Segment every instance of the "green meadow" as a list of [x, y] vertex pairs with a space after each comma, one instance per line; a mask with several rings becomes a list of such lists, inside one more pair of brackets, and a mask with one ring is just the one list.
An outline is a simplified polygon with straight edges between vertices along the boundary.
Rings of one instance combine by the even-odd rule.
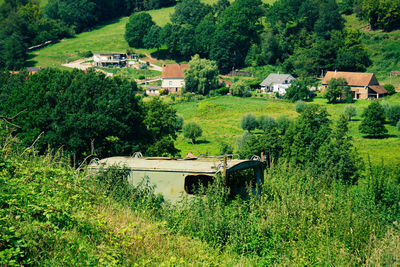
[[[295, 104], [285, 100], [264, 98], [264, 97], [241, 98], [230, 96], [219, 96], [196, 101], [175, 104], [178, 114], [182, 116], [186, 122], [196, 122], [203, 128], [203, 135], [197, 142], [196, 146], [200, 153], [212, 155], [218, 155], [220, 150], [221, 143], [227, 143], [231, 145], [236, 149], [237, 138], [244, 133], [240, 126], [241, 118], [248, 113], [252, 113], [257, 116], [266, 115], [276, 118], [283, 115], [293, 119], [299, 115], [295, 110]], [[357, 114], [349, 124], [349, 131], [360, 154], [366, 161], [369, 157], [374, 164], [380, 164], [382, 161], [386, 164], [400, 163], [400, 132], [393, 126], [387, 124], [388, 133], [389, 137], [382, 139], [368, 139], [358, 132], [358, 127], [362, 119], [361, 115], [363, 111], [371, 102], [367, 100], [360, 100], [353, 104], [357, 110]], [[331, 120], [336, 120], [340, 115], [344, 113], [344, 109], [347, 104], [327, 104], [324, 98], [317, 97], [308, 105], [317, 104], [325, 106], [331, 116]], [[194, 154], [198, 153], [188, 139], [184, 138], [181, 132], [177, 139], [176, 144], [177, 148], [181, 150], [182, 157], [191, 150]], [[400, 104], [400, 94], [385, 98], [381, 103]]]

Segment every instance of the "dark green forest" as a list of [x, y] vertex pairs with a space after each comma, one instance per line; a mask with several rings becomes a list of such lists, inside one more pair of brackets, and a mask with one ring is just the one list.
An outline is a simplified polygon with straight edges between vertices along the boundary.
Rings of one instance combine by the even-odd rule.
[[[353, 30], [344, 29], [344, 20], [342, 15], [357, 11], [360, 17], [370, 22], [372, 28], [382, 28], [386, 30], [392, 30], [400, 27], [398, 22], [399, 14], [389, 10], [399, 8], [398, 1], [390, 1], [389, 6], [380, 1], [345, 1], [338, 5], [335, 0], [279, 0], [271, 5], [264, 4], [259, 0], [237, 0], [231, 4], [227, 1], [219, 1], [212, 6], [202, 3], [198, 0], [183, 0], [177, 4], [175, 11], [171, 17], [171, 23], [160, 29], [154, 22], [138, 23], [143, 19], [133, 14], [127, 25], [126, 38], [131, 46], [136, 47], [157, 48], [164, 44], [167, 48], [167, 55], [173, 58], [187, 59], [196, 54], [216, 61], [221, 72], [226, 73], [233, 69], [249, 66], [260, 66], [268, 64], [282, 64], [286, 72], [292, 73], [298, 76], [308, 76], [320, 74], [322, 70], [337, 69], [345, 71], [364, 71], [372, 63], [361, 41], [361, 33]], [[372, 16], [382, 16], [382, 12], [389, 18], [375, 18], [379, 21], [393, 21], [389, 27], [382, 24], [374, 24]], [[368, 11], [372, 2], [377, 3], [377, 15]], [[140, 35], [136, 34], [139, 29], [143, 31], [143, 27], [147, 27], [147, 31]], [[132, 34], [136, 35], [137, 42], [129, 42]]]
[[176, 112], [173, 108], [157, 99], [144, 103], [137, 95], [138, 89], [136, 83], [115, 78], [111, 79], [93, 71], [86, 72], [75, 70], [71, 72], [54, 69], [46, 69], [34, 75], [29, 75], [25, 72], [10, 74], [4, 71], [0, 75], [1, 84], [0, 93], [0, 114], [15, 125], [15, 132], [25, 146], [34, 144], [42, 154], [47, 148], [60, 149], [78, 161], [89, 155], [96, 155], [101, 158], [113, 155], [130, 155], [137, 151], [141, 151], [149, 155], [157, 156], [166, 155], [175, 155], [178, 151], [174, 148]]

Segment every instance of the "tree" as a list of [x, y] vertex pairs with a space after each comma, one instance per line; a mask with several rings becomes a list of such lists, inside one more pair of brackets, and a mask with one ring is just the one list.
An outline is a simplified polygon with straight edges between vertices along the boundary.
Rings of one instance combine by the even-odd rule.
[[327, 0], [322, 3], [320, 9], [320, 17], [316, 22], [314, 26], [315, 31], [319, 37], [327, 39], [329, 36], [329, 32], [333, 30], [342, 30], [344, 27], [344, 20], [341, 15], [337, 4], [335, 0]]
[[289, 160], [296, 163], [301, 163], [312, 162], [316, 159], [315, 154], [328, 137], [331, 130], [329, 126], [330, 122], [326, 109], [318, 105], [307, 105], [303, 112], [300, 115], [290, 126], [283, 137], [283, 155]]
[[327, 88], [325, 93], [325, 97], [327, 98], [329, 103], [336, 103], [338, 98], [340, 102], [343, 98], [347, 100], [345, 101], [351, 102], [353, 98], [352, 93], [349, 86], [347, 85], [347, 81], [343, 78], [331, 78], [333, 79], [329, 80]]
[[161, 28], [157, 25], [152, 25], [147, 33], [143, 38], [143, 43], [144, 47], [148, 49], [153, 48], [157, 48], [157, 51], [161, 46], [162, 44], [160, 36], [161, 30]]
[[150, 140], [150, 144], [147, 149], [146, 154], [153, 156], [168, 155], [175, 156], [179, 151], [174, 146], [174, 142], [177, 136], [176, 134], [177, 128], [178, 118], [176, 114], [176, 110], [170, 105], [164, 102], [160, 98], [156, 97], [157, 98], [152, 98], [152, 100], [143, 104], [144, 109], [146, 112], [144, 119], [145, 124], [149, 133]]
[[396, 93], [395, 87], [391, 84], [385, 84], [384, 87], [387, 91], [388, 93], [388, 95], [392, 95]]
[[188, 122], [190, 123], [185, 124], [183, 128], [183, 132], [184, 136], [185, 137], [190, 139], [192, 143], [195, 143], [195, 139], [202, 136], [202, 129], [197, 123], [193, 122]]
[[15, 34], [13, 34], [5, 40], [3, 48], [4, 48], [4, 51], [2, 51], [2, 61], [3, 61], [6, 68], [10, 70], [19, 70], [23, 68], [25, 64], [25, 62], [27, 58], [26, 48], [24, 43], [22, 39], [19, 35]]
[[397, 123], [396, 127], [398, 130], [399, 132], [400, 130], [400, 119]]
[[253, 114], [249, 113], [242, 117], [241, 123], [241, 127], [243, 130], [247, 130], [249, 132], [257, 128], [258, 127], [258, 123], [256, 118]]
[[263, 115], [258, 118], [258, 127], [264, 131], [265, 132], [269, 130], [269, 129], [276, 128], [277, 126], [277, 124], [273, 117]]
[[143, 39], [151, 28], [155, 24], [151, 17], [148, 13], [135, 13], [130, 16], [128, 21], [126, 25], [125, 38], [131, 48], [132, 47], [140, 48], [144, 47]]
[[357, 112], [355, 107], [352, 105], [347, 105], [345, 108], [344, 113], [346, 117], [350, 122], [352, 118], [352, 117], [356, 116]]
[[246, 95], [246, 94], [250, 89], [250, 87], [242, 81], [238, 81], [238, 82], [233, 83], [230, 88], [231, 93], [232, 95], [241, 97]]
[[218, 86], [218, 69], [215, 61], [211, 61], [206, 59], [200, 59], [199, 55], [195, 55], [189, 62], [189, 69], [185, 70], [185, 91], [203, 94], [203, 95], [207, 95], [210, 91], [216, 89]]
[[360, 126], [359, 127], [360, 132], [369, 135], [367, 136], [377, 137], [382, 136], [387, 133], [387, 130], [384, 125], [385, 121], [385, 113], [382, 107], [378, 101], [374, 101], [369, 105], [367, 109], [364, 110], [363, 116], [363, 120]]
[[184, 118], [182, 116], [178, 115], [176, 118], [176, 120], [174, 124], [173, 125], [174, 127], [176, 132], [178, 132], [182, 130], [184, 122]]
[[189, 24], [195, 26], [197, 26], [204, 17], [211, 11], [211, 7], [203, 3], [198, 0], [183, 0], [177, 4], [175, 8], [175, 12], [171, 16], [171, 22], [180, 25], [185, 24]]
[[302, 113], [306, 107], [307, 104], [305, 104], [307, 103], [301, 100], [300, 100], [296, 102], [295, 109], [297, 113]]
[[320, 170], [324, 172], [334, 179], [344, 181], [348, 183], [354, 183], [358, 177], [358, 167], [360, 160], [351, 142], [352, 138], [348, 134], [348, 120], [345, 116], [341, 116], [337, 122], [335, 127], [327, 139], [318, 151], [318, 163]]
[[45, 69], [33, 75], [22, 73], [5, 81], [0, 87], [0, 95], [7, 95], [7, 98], [1, 97], [0, 110], [6, 115], [11, 117], [23, 111], [13, 122], [19, 126], [17, 134], [25, 146], [30, 146], [41, 133], [41, 137], [36, 141], [36, 146], [42, 153], [49, 147], [56, 149], [62, 147], [67, 155], [75, 155], [78, 160], [92, 153], [100, 157], [105, 157], [113, 155], [129, 155], [136, 151], [143, 150], [152, 140], [144, 122], [144, 111], [136, 94], [137, 88], [136, 83], [116, 78], [111, 79], [93, 71], [85, 72], [76, 70], [70, 71], [63, 71], [55, 69]]
[[309, 86], [307, 81], [304, 79], [299, 79], [301, 78], [294, 80], [287, 90], [286, 91], [285, 98], [290, 100], [294, 102], [301, 100], [307, 100], [310, 94]]

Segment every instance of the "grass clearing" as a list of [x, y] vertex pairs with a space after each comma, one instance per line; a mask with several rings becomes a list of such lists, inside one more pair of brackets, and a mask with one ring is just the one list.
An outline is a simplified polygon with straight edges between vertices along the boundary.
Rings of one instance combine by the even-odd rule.
[[[198, 142], [196, 146], [201, 153], [212, 155], [218, 155], [220, 143], [224, 142], [236, 147], [237, 138], [244, 133], [240, 126], [241, 118], [248, 113], [252, 113], [257, 116], [266, 115], [276, 118], [283, 115], [293, 118], [299, 116], [295, 111], [295, 104], [284, 100], [273, 99], [269, 99], [262, 97], [240, 98], [231, 96], [220, 96], [192, 102], [181, 103], [175, 104], [178, 114], [182, 116], [186, 122], [196, 122], [203, 128], [203, 136], [199, 138]], [[394, 126], [386, 125], [390, 137], [382, 139], [368, 139], [358, 132], [358, 127], [362, 119], [361, 115], [363, 111], [371, 102], [367, 100], [360, 100], [353, 104], [357, 110], [357, 114], [349, 125], [349, 131], [361, 156], [367, 159], [369, 156], [373, 163], [378, 164], [383, 160], [385, 164], [400, 163], [400, 134]], [[325, 106], [331, 116], [331, 120], [336, 120], [340, 115], [344, 113], [344, 109], [347, 104], [327, 104], [326, 99], [318, 97], [308, 104], [319, 104]], [[188, 139], [184, 138], [182, 132], [178, 136], [176, 143], [177, 148], [181, 150], [181, 155], [183, 156], [190, 151], [197, 152]], [[392, 104], [400, 104], [400, 95], [398, 94], [391, 97], [387, 97], [382, 101]]]

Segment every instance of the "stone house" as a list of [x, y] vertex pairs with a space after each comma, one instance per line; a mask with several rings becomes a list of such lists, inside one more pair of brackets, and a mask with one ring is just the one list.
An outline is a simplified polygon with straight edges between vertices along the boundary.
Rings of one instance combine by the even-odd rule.
[[333, 78], [344, 78], [347, 82], [350, 87], [353, 94], [353, 99], [358, 99], [379, 98], [387, 95], [386, 89], [382, 86], [381, 86], [373, 73], [344, 72], [332, 71], [328, 71], [325, 76], [322, 82], [322, 91], [326, 90], [329, 81]]

